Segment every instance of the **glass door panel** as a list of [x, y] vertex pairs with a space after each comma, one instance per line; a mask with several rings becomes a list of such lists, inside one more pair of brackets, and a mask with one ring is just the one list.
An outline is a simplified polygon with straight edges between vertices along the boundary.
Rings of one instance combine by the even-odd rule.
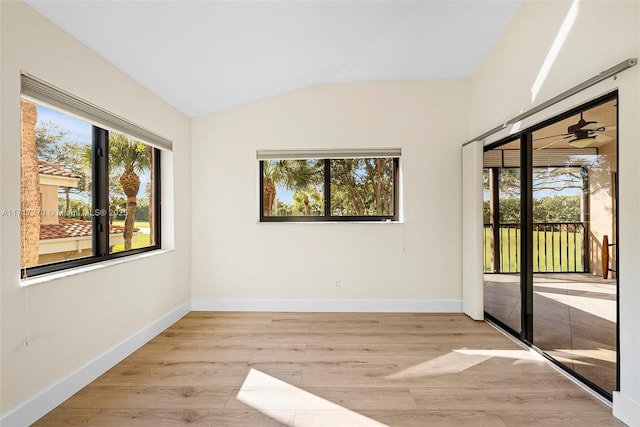
[[521, 329], [520, 248], [521, 233], [520, 226], [520, 140], [517, 139], [484, 152], [484, 296], [485, 312], [518, 334]]
[[583, 111], [533, 132], [532, 174], [533, 252], [533, 344], [560, 363], [609, 394], [617, 388], [616, 360], [617, 300], [616, 257], [616, 182], [617, 163], [616, 100], [614, 99]]

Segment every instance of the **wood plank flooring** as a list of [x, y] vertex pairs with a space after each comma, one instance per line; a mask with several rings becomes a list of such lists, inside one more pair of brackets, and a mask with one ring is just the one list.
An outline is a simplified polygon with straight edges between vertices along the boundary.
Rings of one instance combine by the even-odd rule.
[[274, 425], [305, 426], [624, 426], [611, 415], [610, 409], [537, 358], [484, 322], [476, 322], [461, 314], [192, 312], [38, 421], [34, 426], [269, 426]]

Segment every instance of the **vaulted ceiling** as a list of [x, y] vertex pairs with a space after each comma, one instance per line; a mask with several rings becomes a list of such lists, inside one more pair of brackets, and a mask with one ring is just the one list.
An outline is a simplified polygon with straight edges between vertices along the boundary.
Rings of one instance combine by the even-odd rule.
[[28, 4], [141, 84], [190, 117], [196, 117], [287, 92], [323, 83], [470, 77], [518, 10], [523, 0], [498, 1], [488, 0], [461, 1], [443, 0], [419, 1], [58, 1], [27, 0]]

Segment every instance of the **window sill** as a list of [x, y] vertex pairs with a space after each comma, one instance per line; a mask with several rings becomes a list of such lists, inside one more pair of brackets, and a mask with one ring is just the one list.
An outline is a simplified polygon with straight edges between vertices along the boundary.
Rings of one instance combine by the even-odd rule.
[[145, 252], [138, 254], [95, 263], [82, 266], [81, 267], [71, 268], [46, 274], [39, 275], [31, 278], [24, 279], [20, 281], [20, 287], [27, 287], [42, 284], [69, 277], [86, 273], [92, 271], [99, 270], [113, 266], [136, 261], [142, 259], [173, 252], [173, 249], [160, 249], [155, 251]]

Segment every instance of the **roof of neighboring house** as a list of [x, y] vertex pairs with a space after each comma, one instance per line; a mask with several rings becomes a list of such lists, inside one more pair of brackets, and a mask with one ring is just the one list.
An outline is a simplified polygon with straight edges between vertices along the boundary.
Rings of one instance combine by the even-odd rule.
[[38, 160], [39, 174], [58, 176], [70, 178], [80, 178], [80, 176], [73, 173], [64, 169], [58, 165], [48, 162]]
[[[40, 226], [40, 240], [79, 237], [88, 237], [92, 236], [92, 222], [62, 218], [59, 219], [59, 224], [48, 224]], [[111, 234], [120, 234], [124, 232], [124, 227], [117, 225], [110, 225], [109, 232]], [[137, 227], [132, 230], [135, 232], [139, 230]]]

